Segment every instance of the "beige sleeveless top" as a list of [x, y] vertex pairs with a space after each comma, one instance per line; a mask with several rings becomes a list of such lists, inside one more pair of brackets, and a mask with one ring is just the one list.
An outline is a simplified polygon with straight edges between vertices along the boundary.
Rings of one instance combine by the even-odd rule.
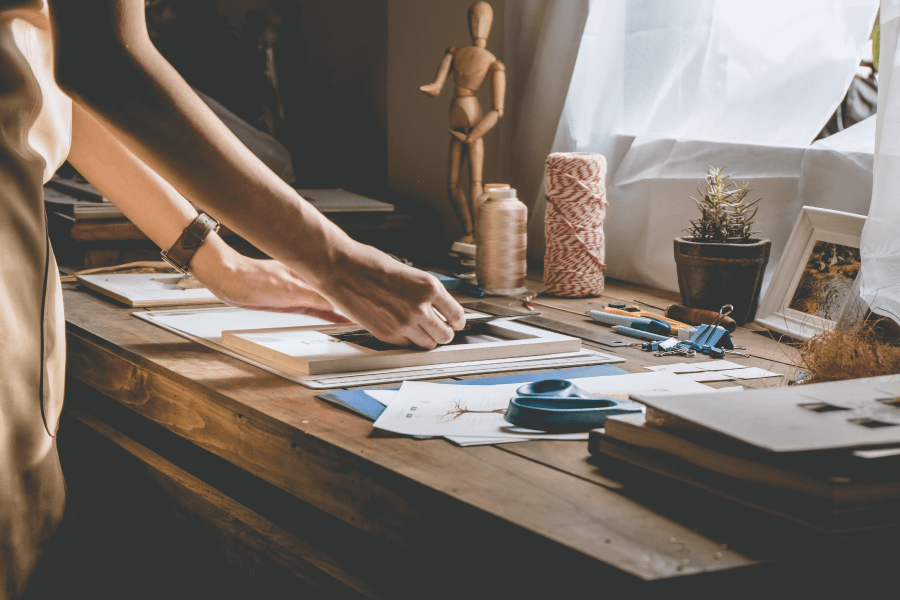
[[59, 276], [48, 237], [41, 186], [67, 157], [71, 133], [72, 105], [53, 80], [52, 46], [46, 2], [0, 0], [0, 600], [22, 591], [37, 560], [39, 544], [54, 532], [62, 516], [65, 497], [54, 438], [63, 401], [65, 338]]
[[64, 345], [61, 293], [58, 274], [47, 236], [42, 187], [66, 158], [70, 146], [72, 113], [71, 101], [54, 82], [52, 46], [46, 2], [23, 2], [15, 4], [29, 8], [10, 8], [0, 11], [0, 48], [5, 66], [0, 76], [6, 79], [2, 105], [4, 128], [0, 133], [3, 155], [0, 207], [0, 245], [2, 260], [0, 277], [0, 336], [15, 343], [0, 343], [0, 361], [5, 375], [0, 390], [1, 401], [19, 401], [11, 396], [39, 397], [47, 433], [54, 434], [62, 402]]

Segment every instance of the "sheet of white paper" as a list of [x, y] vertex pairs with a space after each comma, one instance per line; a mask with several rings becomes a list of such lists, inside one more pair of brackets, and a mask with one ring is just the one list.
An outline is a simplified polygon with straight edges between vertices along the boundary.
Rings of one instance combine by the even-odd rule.
[[699, 372], [697, 373], [688, 373], [682, 374], [679, 376], [697, 382], [727, 381], [734, 378], [719, 372]]
[[[535, 438], [530, 438], [502, 437], [504, 438], [490, 437], [460, 436], [445, 436], [446, 439], [460, 446], [486, 445], [524, 441]], [[398, 394], [399, 390], [364, 390], [365, 393], [383, 405], [388, 406], [394, 398]], [[573, 439], [584, 439], [583, 435], [579, 435]], [[555, 436], [549, 439], [560, 439]]]
[[[461, 436], [445, 436], [445, 439], [459, 446], [464, 447], [483, 445], [491, 445], [529, 441], [536, 438], [518, 438], [514, 437], [496, 438], [484, 438]], [[586, 439], [583, 437], [577, 437], [575, 441]]]
[[[506, 437], [556, 439], [577, 439], [571, 435], [581, 435], [584, 440], [587, 434], [569, 434], [549, 435], [512, 426], [502, 418], [510, 399], [521, 383], [486, 386], [464, 386], [406, 381], [375, 424], [376, 428], [409, 435]], [[625, 399], [632, 393], [685, 393], [710, 392], [711, 388], [670, 373], [640, 373], [615, 376], [604, 376], [571, 380], [579, 387], [589, 392]]]
[[400, 390], [382, 390], [376, 389], [374, 390], [364, 390], [364, 393], [377, 401], [387, 407], [399, 391]]
[[741, 384], [736, 386], [732, 386], [717, 388], [714, 389], [715, 392], [735, 392], [744, 391], [744, 388]]
[[331, 321], [307, 315], [254, 311], [231, 307], [221, 308], [212, 308], [160, 311], [150, 311], [145, 314], [135, 313], [140, 317], [170, 329], [187, 334], [193, 338], [201, 338], [221, 348], [222, 331], [240, 329], [260, 329], [327, 324]]
[[716, 371], [745, 368], [744, 365], [739, 364], [725, 360], [712, 360], [705, 362], [700, 362], [696, 363], [696, 366], [703, 371]]
[[751, 368], [746, 368], [723, 371], [719, 371], [722, 375], [727, 375], [731, 378], [740, 379], [751, 379], [771, 377], [778, 377], [782, 376], [781, 374], [769, 371], [768, 370], [756, 367], [749, 367]]
[[647, 369], [656, 372], [685, 373], [698, 373], [703, 371], [698, 365], [685, 363], [674, 363], [672, 364], [660, 365], [644, 367]]

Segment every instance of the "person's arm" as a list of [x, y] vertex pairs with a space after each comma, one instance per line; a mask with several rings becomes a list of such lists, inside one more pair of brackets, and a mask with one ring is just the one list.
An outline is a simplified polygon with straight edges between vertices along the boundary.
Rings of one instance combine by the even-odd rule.
[[[179, 238], [184, 227], [197, 217], [197, 212], [175, 189], [115, 140], [111, 133], [75, 102], [73, 108], [72, 142], [68, 161], [109, 199], [152, 240], [161, 248], [169, 248]], [[334, 313], [333, 306], [288, 268], [275, 260], [255, 260], [241, 255], [228, 246], [217, 234], [212, 233], [196, 252], [190, 262], [191, 272], [219, 298], [230, 305], [244, 308], [280, 312], [302, 312], [339, 322], [347, 320]]]
[[448, 341], [464, 321], [463, 311], [435, 279], [424, 272], [412, 269], [369, 247], [354, 242], [304, 200], [251, 153], [227, 129], [156, 50], [147, 35], [143, 0], [50, 0], [58, 83], [70, 96], [142, 162], [168, 182], [185, 197], [303, 277], [335, 307], [385, 341], [400, 344], [414, 343], [427, 349]]

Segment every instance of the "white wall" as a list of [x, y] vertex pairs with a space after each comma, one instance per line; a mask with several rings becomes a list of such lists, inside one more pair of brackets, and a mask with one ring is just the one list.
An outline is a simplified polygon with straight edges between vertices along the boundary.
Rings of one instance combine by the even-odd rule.
[[[451, 207], [447, 192], [449, 134], [448, 115], [452, 91], [452, 79], [448, 80], [441, 95], [435, 99], [419, 91], [419, 86], [431, 82], [447, 47], [471, 45], [467, 21], [467, 9], [473, 0], [387, 0], [388, 12], [387, 126], [388, 186], [392, 191], [437, 207], [443, 217], [445, 239], [451, 241], [462, 235], [458, 220]], [[504, 127], [505, 117], [485, 138], [484, 183], [497, 181], [499, 169], [500, 129]], [[494, 20], [487, 48], [502, 61], [504, 0], [493, 0]], [[479, 94], [484, 110], [490, 107], [489, 86], [485, 85]], [[468, 189], [467, 172], [462, 187]]]

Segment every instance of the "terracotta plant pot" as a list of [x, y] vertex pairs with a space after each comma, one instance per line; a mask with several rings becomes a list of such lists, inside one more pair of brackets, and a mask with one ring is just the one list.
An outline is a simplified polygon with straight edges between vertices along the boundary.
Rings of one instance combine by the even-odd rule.
[[734, 307], [731, 317], [740, 325], [753, 320], [758, 306], [763, 276], [770, 254], [771, 242], [767, 239], [751, 239], [744, 243], [706, 243], [693, 241], [692, 237], [679, 237], [674, 240], [674, 253], [682, 302], [685, 306], [718, 312], [723, 305], [730, 304]]

